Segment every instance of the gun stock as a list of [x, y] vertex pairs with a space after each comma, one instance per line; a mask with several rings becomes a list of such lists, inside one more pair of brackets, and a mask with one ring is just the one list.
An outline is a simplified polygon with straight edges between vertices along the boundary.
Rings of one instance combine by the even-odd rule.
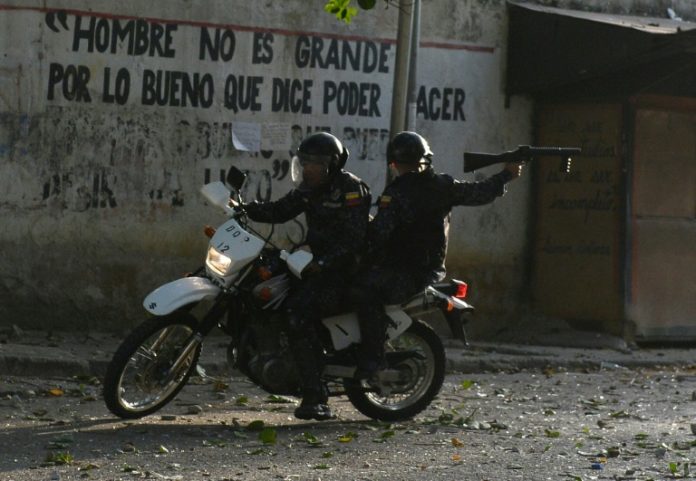
[[499, 163], [518, 162], [527, 162], [536, 157], [543, 156], [553, 156], [561, 158], [560, 171], [564, 173], [570, 172], [572, 156], [581, 152], [581, 148], [569, 147], [542, 147], [520, 146], [515, 150], [506, 152], [499, 154], [464, 152], [464, 172], [467, 173], [492, 165]]

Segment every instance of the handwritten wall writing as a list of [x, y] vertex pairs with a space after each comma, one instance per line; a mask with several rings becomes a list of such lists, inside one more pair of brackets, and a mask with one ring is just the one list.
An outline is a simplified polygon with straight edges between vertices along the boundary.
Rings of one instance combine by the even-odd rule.
[[622, 305], [618, 269], [621, 254], [620, 243], [622, 200], [621, 185], [620, 133], [622, 114], [620, 106], [587, 104], [546, 106], [540, 112], [540, 142], [545, 145], [580, 146], [583, 152], [573, 159], [571, 174], [559, 173], [559, 160], [542, 158], [538, 163], [539, 188], [537, 210], [539, 220], [536, 232], [535, 287], [534, 297], [539, 300], [537, 307], [539, 311], [549, 315], [579, 320], [614, 321], [618, 318]]
[[[225, 27], [181, 25], [175, 21], [113, 18], [107, 15], [83, 15], [50, 10], [45, 17], [45, 23], [55, 35], [63, 35], [73, 53], [82, 55], [79, 61], [68, 62], [50, 59], [45, 94], [48, 101], [64, 103], [96, 103], [118, 105], [137, 104], [150, 107], [182, 108], [255, 113], [259, 112], [382, 119], [389, 107], [383, 91], [390, 85], [394, 50], [392, 42], [329, 38], [318, 35], [301, 34], [278, 37], [272, 33], [239, 31]], [[417, 116], [425, 120], [442, 121], [466, 121], [464, 106], [466, 95], [463, 87], [420, 86], [417, 101]], [[136, 66], [109, 65], [94, 68], [94, 63], [85, 61], [84, 55], [100, 55], [118, 59], [125, 57], [148, 58], [154, 65]], [[285, 70], [290, 69], [295, 75], [243, 74], [247, 66], [274, 64]], [[165, 68], [160, 59], [185, 59], [185, 68]], [[357, 79], [336, 80], [328, 74], [333, 71], [352, 72]], [[225, 75], [217, 66], [227, 64]], [[196, 48], [187, 48], [191, 40]], [[317, 78], [316, 72], [327, 73]], [[277, 50], [287, 55], [276, 55]]]

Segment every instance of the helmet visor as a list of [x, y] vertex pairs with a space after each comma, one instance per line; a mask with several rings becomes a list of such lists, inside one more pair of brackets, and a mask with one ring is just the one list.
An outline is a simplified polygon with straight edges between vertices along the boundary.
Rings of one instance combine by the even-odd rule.
[[291, 164], [290, 171], [291, 177], [294, 187], [299, 188], [302, 182], [302, 167], [299, 158], [296, 154], [291, 160]]
[[326, 166], [330, 165], [333, 157], [332, 155], [318, 154], [310, 154], [301, 152], [297, 152], [297, 157], [300, 165], [303, 166], [307, 164], [320, 164]]

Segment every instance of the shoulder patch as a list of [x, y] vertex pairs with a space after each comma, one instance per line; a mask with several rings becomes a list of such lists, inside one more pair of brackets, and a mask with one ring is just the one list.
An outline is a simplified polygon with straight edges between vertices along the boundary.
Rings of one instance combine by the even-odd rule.
[[356, 206], [361, 204], [362, 202], [362, 196], [360, 192], [356, 192], [349, 192], [345, 194], [345, 205], [348, 206]]
[[383, 195], [379, 197], [379, 207], [382, 208], [388, 207], [391, 202], [392, 198], [392, 197], [387, 195]]

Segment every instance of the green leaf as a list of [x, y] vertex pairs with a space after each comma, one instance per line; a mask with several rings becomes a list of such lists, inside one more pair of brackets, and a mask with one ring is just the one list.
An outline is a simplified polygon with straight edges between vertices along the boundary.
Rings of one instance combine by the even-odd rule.
[[678, 463], [674, 462], [670, 462], [669, 465], [669, 469], [670, 471], [673, 475], [677, 473], [678, 469]]
[[281, 404], [292, 403], [293, 401], [289, 399], [282, 396], [274, 395], [270, 395], [266, 398], [266, 402], [270, 403]]
[[561, 435], [562, 434], [558, 431], [554, 431], [547, 429], [545, 429], [545, 433], [546, 437], [553, 438], [559, 438]]
[[358, 0], [358, 4], [361, 8], [365, 10], [369, 10], [374, 8], [376, 4], [376, 0]]
[[46, 456], [45, 462], [52, 463], [59, 465], [71, 465], [74, 461], [74, 457], [68, 452], [62, 452], [57, 453], [52, 453]]
[[395, 432], [390, 430], [391, 431], [386, 431], [382, 433], [380, 437], [383, 439], [387, 439], [393, 437], [395, 434]]
[[471, 380], [465, 380], [460, 383], [461, 388], [467, 390], [474, 386], [475, 384], [475, 382]]
[[648, 439], [649, 435], [646, 433], [637, 433], [634, 437], [635, 440], [639, 441]]
[[277, 433], [275, 429], [269, 428], [264, 428], [259, 434], [259, 439], [265, 444], [275, 444], [277, 439]]
[[208, 447], [225, 447], [226, 445], [225, 441], [215, 439], [213, 440], [206, 440], [202, 441], [202, 445]]
[[353, 441], [353, 439], [357, 437], [357, 434], [353, 432], [349, 432], [339, 437], [338, 436], [338, 441], [342, 443], [348, 443], [352, 441]]
[[326, 464], [318, 464], [313, 467], [313, 469], [324, 470], [330, 469], [330, 467]]
[[327, 451], [322, 454], [322, 458], [329, 458], [333, 457], [333, 452]]
[[246, 429], [249, 431], [259, 431], [263, 430], [265, 426], [264, 421], [260, 420], [254, 420], [247, 425]]
[[170, 452], [164, 445], [160, 445], [158, 449], [158, 452], [161, 454], [167, 454]]
[[317, 446], [321, 445], [321, 441], [318, 439], [312, 434], [308, 432], [304, 432], [303, 435], [304, 440], [309, 444], [313, 446]]
[[238, 406], [247, 406], [249, 402], [249, 400], [247, 396], [241, 395], [235, 400], [235, 405]]

